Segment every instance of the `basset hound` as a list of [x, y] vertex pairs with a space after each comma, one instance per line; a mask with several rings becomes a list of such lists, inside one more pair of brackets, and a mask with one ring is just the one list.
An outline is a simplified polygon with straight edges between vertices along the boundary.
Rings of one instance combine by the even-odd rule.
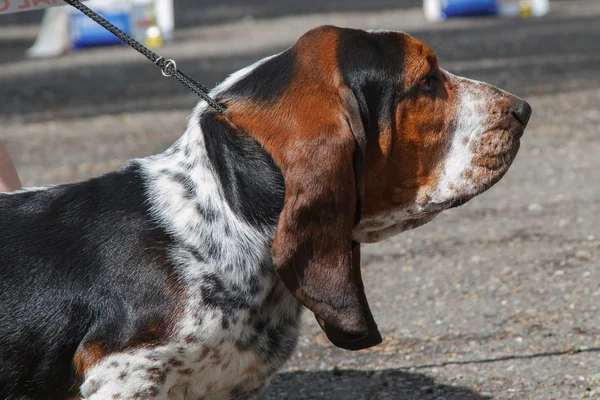
[[517, 153], [532, 108], [525, 101], [492, 86], [453, 75], [441, 69], [431, 48], [405, 34], [389, 31], [366, 31], [325, 26], [309, 31], [292, 47], [235, 73], [212, 91], [213, 98], [227, 109], [222, 116], [201, 103], [195, 108], [184, 136], [162, 154], [128, 161], [120, 170], [83, 182], [0, 195], [0, 399], [88, 399], [92, 400], [167, 399], [257, 399], [271, 377], [292, 354], [299, 334], [299, 322], [304, 306], [312, 311], [333, 345], [354, 351], [376, 345], [382, 340], [366, 299], [361, 278], [359, 244], [379, 241], [432, 220], [439, 212], [462, 204], [493, 186], [506, 172]]

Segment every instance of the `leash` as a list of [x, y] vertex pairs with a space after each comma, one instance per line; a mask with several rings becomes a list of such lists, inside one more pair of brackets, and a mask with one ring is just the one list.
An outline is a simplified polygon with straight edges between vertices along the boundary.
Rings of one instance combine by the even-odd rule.
[[78, 0], [62, 0], [66, 3], [74, 7], [80, 11], [127, 44], [134, 49], [145, 56], [157, 66], [161, 69], [163, 76], [168, 77], [174, 77], [190, 90], [207, 102], [210, 106], [221, 114], [225, 114], [225, 108], [209, 96], [209, 89], [199, 83], [178, 69], [175, 61], [171, 59], [166, 59], [153, 52], [134, 39], [86, 6]]

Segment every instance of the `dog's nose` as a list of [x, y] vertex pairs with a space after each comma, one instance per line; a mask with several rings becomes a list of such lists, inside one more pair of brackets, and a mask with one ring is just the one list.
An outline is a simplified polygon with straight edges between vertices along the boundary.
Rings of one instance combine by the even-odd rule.
[[512, 102], [511, 109], [511, 115], [525, 128], [529, 121], [530, 117], [532, 113], [532, 109], [530, 105], [525, 101], [521, 99], [517, 98]]

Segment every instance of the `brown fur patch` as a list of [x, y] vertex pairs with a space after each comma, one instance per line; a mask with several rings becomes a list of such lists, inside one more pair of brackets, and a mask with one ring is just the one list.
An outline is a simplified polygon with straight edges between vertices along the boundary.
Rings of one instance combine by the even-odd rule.
[[97, 364], [108, 355], [102, 343], [98, 342], [91, 342], [83, 345], [76, 351], [73, 360], [73, 364], [76, 377], [80, 385], [82, 383], [86, 372], [92, 367]]
[[220, 363], [221, 359], [222, 359], [221, 354], [219, 350], [215, 348], [211, 348], [213, 349], [210, 349], [210, 359], [216, 364]]
[[202, 361], [208, 356], [210, 352], [210, 348], [208, 347], [204, 347], [198, 358], [197, 362], [201, 362]]
[[193, 374], [193, 370], [191, 368], [187, 368], [189, 369], [179, 370], [177, 372], [178, 374], [186, 376], [191, 376]]
[[171, 332], [172, 328], [173, 328], [172, 323], [169, 319], [157, 317], [155, 318], [146, 320], [143, 325], [138, 330], [135, 337], [131, 339], [128, 343], [130, 347], [137, 347], [149, 344], [157, 344], [165, 341]]
[[167, 375], [166, 371], [155, 367], [156, 368], [151, 368], [146, 371], [148, 379], [154, 383], [158, 384], [162, 384], [165, 382]]
[[260, 369], [257, 364], [252, 364], [246, 368], [244, 372], [245, 374], [250, 375], [257, 375], [260, 371]]
[[185, 343], [189, 344], [197, 342], [197, 337], [195, 335], [191, 334], [187, 335], [184, 340], [185, 342]]
[[184, 364], [183, 361], [174, 358], [170, 358], [168, 361], [168, 364], [175, 367], [182, 366]]

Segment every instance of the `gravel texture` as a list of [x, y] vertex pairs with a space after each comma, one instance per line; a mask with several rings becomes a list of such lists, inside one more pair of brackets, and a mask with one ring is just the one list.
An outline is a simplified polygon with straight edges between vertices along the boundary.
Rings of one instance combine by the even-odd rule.
[[[434, 24], [425, 23], [417, 1], [279, 2], [273, 7], [266, 1], [239, 1], [216, 5], [203, 1], [179, 1], [177, 41], [163, 48], [160, 53], [176, 59], [181, 69], [209, 87], [250, 62], [287, 47], [308, 28], [327, 23], [364, 28], [403, 29], [434, 47], [444, 69], [498, 85], [529, 100], [535, 111], [513, 167], [498, 185], [461, 208], [446, 212], [426, 226], [363, 249], [364, 279], [371, 305], [385, 339], [383, 344], [367, 351], [349, 353], [330, 346], [309, 313], [297, 352], [268, 389], [265, 399], [557, 399], [600, 398], [600, 383], [587, 377], [600, 371], [600, 4], [595, 0], [552, 1], [552, 14], [540, 20], [470, 19]], [[21, 55], [36, 34], [35, 15], [0, 17], [0, 136], [12, 154], [25, 184], [32, 186], [77, 181], [120, 167], [124, 160], [163, 151], [183, 132], [186, 120], [197, 99], [176, 82], [162, 78], [159, 71], [132, 50], [123, 47], [95, 49], [49, 60], [27, 60]]]

